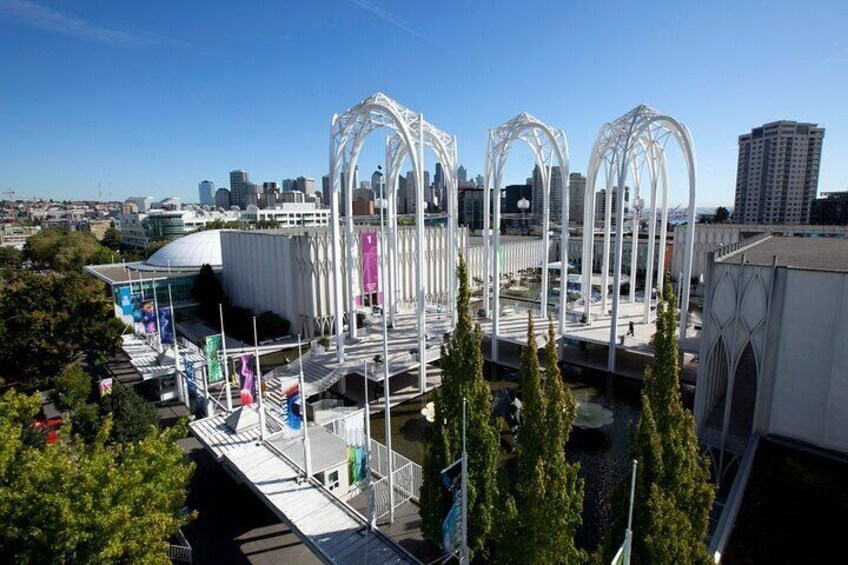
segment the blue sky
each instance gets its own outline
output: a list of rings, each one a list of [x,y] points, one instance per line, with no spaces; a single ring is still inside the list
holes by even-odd
[[[0,0],[0,191],[16,189],[18,197],[96,198],[98,181],[116,199],[139,194],[197,199],[197,183],[205,178],[227,187],[230,169],[244,168],[255,182],[307,175],[319,179],[327,170],[329,119],[379,89],[425,116],[429,121],[458,137],[460,161],[474,174],[483,170],[486,130],[525,110],[567,132],[571,147],[572,171],[584,171],[598,127],[643,102],[686,122],[694,136],[699,166],[699,207],[733,203],[738,135],[761,123],[783,118],[817,122],[827,128],[819,191],[848,189],[848,1],[633,2],[548,0],[513,2],[475,1],[337,0],[234,2],[63,2]],[[508,182],[522,182],[533,166],[528,149],[515,149],[507,173]],[[374,136],[367,142],[361,168],[368,173],[382,160],[384,136]],[[683,168],[672,166],[672,200],[684,201]]]

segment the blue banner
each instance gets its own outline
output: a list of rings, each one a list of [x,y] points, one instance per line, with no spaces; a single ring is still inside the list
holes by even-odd
[[[442,546],[444,551],[448,554],[454,554],[459,548],[461,544],[461,491],[457,491],[454,496],[454,502],[449,511],[442,525]]]
[[[125,286],[119,289],[119,301],[121,309],[123,315],[132,315],[134,310],[133,300],[130,288]]]
[[[158,313],[159,323],[159,331],[160,339],[162,344],[174,344],[174,339],[173,316],[170,308],[160,308]]]
[[[187,359],[184,359],[184,373],[187,385],[190,391],[196,390],[196,384],[194,370],[194,362]]]

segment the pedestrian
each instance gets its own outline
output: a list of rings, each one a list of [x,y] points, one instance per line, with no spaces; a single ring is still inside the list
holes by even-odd
[[[626,335],[631,336],[635,336],[635,327],[633,321],[629,321],[629,328]]]

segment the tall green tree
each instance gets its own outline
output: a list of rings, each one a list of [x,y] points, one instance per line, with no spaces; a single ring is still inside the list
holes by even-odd
[[[460,256],[457,274],[459,285],[457,300],[457,327],[447,342],[442,348],[442,386],[436,391],[434,431],[425,451],[421,500],[422,531],[429,540],[440,544],[442,540],[442,524],[453,500],[440,478],[440,471],[461,456],[462,447],[462,414],[463,398],[467,400],[466,417],[466,439],[468,458],[468,544],[471,551],[480,554],[485,554],[493,522],[493,509],[497,494],[496,473],[498,450],[498,435],[491,418],[491,392],[483,377],[483,363],[481,351],[481,331],[479,325],[472,324],[467,270],[464,259]]]
[[[634,507],[633,562],[653,565],[674,564],[705,564],[710,562],[705,543],[710,510],[714,499],[714,489],[710,480],[709,463],[700,453],[692,414],[683,407],[680,395],[676,299],[668,281],[658,303],[657,312],[654,364],[646,369],[642,397],[642,415],[631,440],[631,454],[638,462]]]
[[[72,436],[42,448],[29,445],[22,440],[39,408],[38,395],[27,396],[10,391],[0,397],[0,547],[0,561],[26,564],[51,563],[171,563],[167,556],[168,539],[193,516],[179,514],[186,501],[186,489],[194,468],[175,441],[185,433],[185,426],[181,425],[162,432],[153,429],[140,441],[128,444],[107,444],[110,424],[107,420],[94,442],[87,446]]]
[[[113,251],[118,251],[121,249],[123,240],[121,231],[113,227],[109,227],[104,233],[101,243],[104,246]]]
[[[585,559],[585,554],[575,546],[574,537],[582,522],[583,481],[578,477],[579,465],[567,463],[565,449],[576,413],[576,403],[570,392],[563,384],[559,369],[556,339],[552,321],[550,322],[544,355],[545,365],[545,377],[542,385],[534,325],[530,316],[528,320],[527,345],[522,354],[522,424],[519,434],[517,477],[513,496],[507,494],[500,523],[497,550],[498,561],[504,563],[579,563]]]
[[[64,272],[80,271],[84,265],[111,262],[112,254],[109,249],[100,244],[94,235],[88,232],[75,231],[71,232],[58,228],[47,228],[28,238],[23,251],[24,257],[41,266]]]

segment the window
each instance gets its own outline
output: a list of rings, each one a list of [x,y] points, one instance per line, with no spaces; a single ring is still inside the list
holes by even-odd
[[[332,472],[327,475],[327,482],[326,486],[331,491],[339,488],[339,474],[338,470]]]

